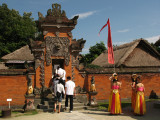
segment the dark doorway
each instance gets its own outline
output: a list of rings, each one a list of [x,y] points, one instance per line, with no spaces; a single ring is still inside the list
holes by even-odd
[[[52,73],[54,76],[54,73],[57,67],[59,66],[64,69],[64,59],[52,59]]]

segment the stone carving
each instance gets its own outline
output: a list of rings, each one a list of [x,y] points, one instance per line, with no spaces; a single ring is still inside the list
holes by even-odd
[[[78,16],[73,16],[75,17],[71,19],[75,25],[76,23],[77,25],[77,19],[80,17]]]
[[[47,14],[47,16],[51,16],[52,14],[52,10],[50,9],[48,9]]]
[[[46,52],[46,65],[50,65],[51,63],[51,53],[48,49]]]
[[[98,105],[97,102],[96,98],[94,96],[93,99],[91,99],[90,105],[93,106],[97,106]]]
[[[71,49],[73,57],[72,61],[73,59],[72,64],[78,68],[79,68],[79,61],[78,57],[79,59],[78,55],[79,57],[79,52],[81,52],[83,48],[86,41],[87,40],[83,40],[83,39],[83,38],[76,41],[76,39],[74,39],[72,40]]]
[[[81,95],[76,95],[76,98],[78,102],[83,103],[85,104],[83,105],[87,105],[88,103],[88,99],[86,94],[79,94]]]
[[[76,94],[86,93],[86,92],[85,88],[81,88],[80,86],[77,86],[75,89]]]
[[[47,35],[48,31],[43,31],[43,35]]]
[[[84,47],[84,45],[86,41],[87,40],[83,40],[83,39],[83,38],[76,41],[76,39],[73,39],[72,41],[72,45],[71,46],[72,52],[76,52],[74,51],[78,52],[81,52],[83,47]]]
[[[33,91],[34,95],[40,95],[41,93],[41,89],[36,87],[35,87]]]
[[[92,92],[96,91],[95,84],[95,80],[94,76],[92,76],[91,83],[91,87],[90,91]]]
[[[57,56],[64,57],[65,61],[65,64],[68,65],[69,65],[70,57],[69,50],[69,46],[70,42],[68,38],[66,37],[52,37],[48,36],[47,38],[46,36],[46,65],[50,65],[51,63],[51,56]]]
[[[48,9],[46,17],[42,17],[44,16],[39,12],[38,14],[39,18],[39,25],[42,26],[40,25],[44,23],[47,24],[45,23],[49,24],[54,23],[54,24],[56,23],[61,24],[62,22],[63,26],[65,22],[67,25],[68,26],[72,26],[74,29],[74,25],[78,24],[77,23],[78,16],[73,17],[75,18],[69,19],[68,19],[64,10],[61,10],[61,5],[56,3],[57,4],[52,4],[52,9]],[[58,26],[60,27],[61,25],[57,25],[58,28]]]
[[[30,75],[28,75],[28,81],[27,86],[28,84],[28,89],[27,94],[29,95],[33,94],[32,79]]]
[[[39,20],[44,18],[43,14],[39,12],[38,11]]]
[[[72,38],[73,37],[71,32],[68,32],[68,36]]]
[[[59,32],[55,32],[56,37],[59,37]]]
[[[31,111],[35,109],[34,102],[35,96],[33,95],[31,96],[26,96],[25,99],[26,99],[25,102],[24,111]]]
[[[61,11],[61,5],[56,3],[54,4],[52,4],[52,9],[48,9],[47,14],[47,16],[62,17],[66,17],[66,14],[64,10]],[[38,14],[39,18],[42,17],[42,16],[39,12]]]

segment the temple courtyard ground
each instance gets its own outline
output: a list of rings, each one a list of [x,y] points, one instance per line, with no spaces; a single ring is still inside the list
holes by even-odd
[[[120,115],[111,115],[106,111],[99,111],[95,109],[82,110],[74,111],[71,113],[67,112],[69,111],[62,112],[58,114],[59,113],[47,113],[41,112],[35,115],[25,116],[14,117],[8,118],[3,119],[6,120],[160,120],[160,108],[156,108],[155,109],[154,104],[158,102],[157,101],[153,101],[151,102],[147,102],[147,113],[143,116],[135,116],[131,110],[131,108],[130,106],[123,109],[123,113]]]

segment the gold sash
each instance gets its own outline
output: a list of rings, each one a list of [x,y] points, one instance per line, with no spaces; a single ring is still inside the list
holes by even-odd
[[[113,89],[113,93],[115,93],[115,95],[118,91],[118,89]]]
[[[141,91],[138,91],[139,96],[140,95],[143,95],[145,93]]]

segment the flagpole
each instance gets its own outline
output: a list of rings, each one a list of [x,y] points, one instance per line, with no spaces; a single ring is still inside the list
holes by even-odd
[[[114,66],[114,73],[116,73],[115,68],[115,63]]]
[[[114,60],[114,73],[116,73],[116,68],[115,68],[115,60]],[[114,48],[113,48],[113,51],[114,51],[114,48],[115,48],[115,51],[116,51],[116,46],[115,47],[113,46]],[[113,52],[114,53],[114,52]]]

